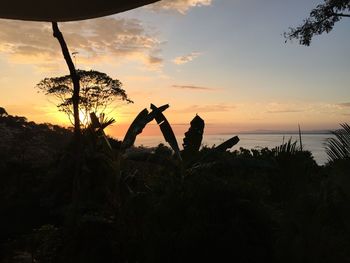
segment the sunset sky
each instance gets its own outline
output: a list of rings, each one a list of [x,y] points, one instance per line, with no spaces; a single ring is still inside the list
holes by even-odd
[[[121,14],[103,18],[59,24],[72,52],[79,52],[76,58],[77,67],[81,69],[93,69],[107,73],[114,78],[118,78],[134,104],[117,103],[110,115],[118,121],[108,132],[116,137],[121,136],[139,111],[153,103],[159,106],[169,103],[170,107],[165,114],[178,133],[185,131],[196,112],[207,122],[206,133],[226,133],[253,130],[296,130],[299,122],[303,130],[333,129],[343,122],[350,122],[350,31],[350,19],[344,19],[337,24],[331,33],[314,38],[310,47],[300,46],[297,41],[284,43],[283,33],[290,27],[298,25],[321,0],[164,0],[158,3]],[[52,35],[50,23],[28,22],[0,20],[0,85],[1,89],[0,106],[5,108],[9,114],[26,116],[29,120],[67,125],[66,117],[57,111],[54,101],[39,93],[34,87],[42,78],[64,75],[68,72],[57,42]],[[146,131],[152,135],[154,125]]]

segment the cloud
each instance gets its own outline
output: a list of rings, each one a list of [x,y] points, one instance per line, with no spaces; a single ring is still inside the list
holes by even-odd
[[[89,63],[94,63],[104,60],[109,60],[112,58],[123,58],[140,61],[145,64],[149,65],[162,64],[162,59],[158,56],[160,43],[154,35],[147,31],[140,21],[136,19],[114,18],[101,18],[90,20],[60,24],[60,28],[63,33],[70,50],[78,52],[78,61],[80,64]],[[57,41],[52,34],[51,24],[47,23],[0,20],[0,52],[7,54],[13,62],[29,64],[34,64],[40,67],[50,67],[62,61],[61,51]]]
[[[294,113],[313,114],[317,114],[338,115],[343,113],[346,109],[350,107],[350,103],[344,103],[338,104],[323,102],[299,103],[282,103],[274,102],[259,106],[264,109],[264,112],[270,114],[283,114]]]
[[[270,110],[266,112],[268,113],[295,113],[304,112],[304,110],[299,110],[288,109],[284,110]]]
[[[342,103],[338,104],[338,106],[343,107],[350,107],[350,102],[346,103]]]
[[[298,103],[286,103],[272,102],[262,106],[265,108],[265,112],[269,114],[279,114],[298,113],[307,111],[311,110],[308,108],[312,105],[306,105]]]
[[[173,88],[180,89],[194,90],[199,91],[211,91],[215,90],[215,89],[207,87],[203,87],[190,85],[172,85]]]
[[[163,0],[151,6],[154,10],[172,10],[182,14],[184,14],[191,8],[199,6],[208,6],[212,4],[212,0]]]
[[[176,57],[173,61],[175,64],[180,65],[185,64],[192,61],[196,58],[202,54],[198,52],[192,52],[192,53],[182,56]]]
[[[228,112],[233,110],[236,109],[236,106],[234,105],[220,104],[211,104],[207,105],[192,105],[179,111],[179,112],[184,113],[182,112],[190,113],[188,112],[199,113],[220,112]]]

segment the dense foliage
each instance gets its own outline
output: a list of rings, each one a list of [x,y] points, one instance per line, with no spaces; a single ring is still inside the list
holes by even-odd
[[[349,258],[350,235],[349,231],[350,213],[349,204],[350,194],[349,159],[338,159],[324,166],[318,166],[309,151],[300,151],[291,141],[274,149],[241,149],[230,152],[204,147],[195,154],[196,160],[185,166],[171,149],[163,145],[153,148],[128,148],[121,154],[122,143],[110,138],[106,144],[101,128],[91,127],[83,131],[83,159],[81,175],[84,179],[78,193],[72,193],[74,166],[70,153],[71,131],[47,124],[38,125],[23,118],[9,115],[4,110],[0,116],[1,150],[0,167],[1,171],[0,262],[192,262],[218,262],[222,261],[249,262],[347,262]],[[196,126],[193,122],[189,133],[194,132]],[[190,143],[190,137],[188,133],[186,143]]]

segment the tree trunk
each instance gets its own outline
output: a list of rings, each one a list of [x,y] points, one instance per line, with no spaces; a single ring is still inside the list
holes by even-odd
[[[80,81],[66,43],[63,36],[58,27],[57,22],[52,22],[53,36],[58,40],[62,50],[63,55],[69,69],[71,77],[73,84],[73,91],[72,100],[73,104],[74,124],[74,136],[73,147],[74,169],[72,191],[73,213],[73,225],[75,219],[78,212],[78,205],[80,200],[81,172],[81,160],[82,162],[81,152],[82,148],[81,141],[82,134],[81,133],[79,113],[80,89]]]
[[[69,69],[73,84],[73,93],[72,100],[73,104],[74,122],[74,132],[75,138],[78,144],[79,144],[81,135],[80,123],[79,114],[79,103],[80,97],[79,95],[80,91],[80,87],[79,76],[78,76],[73,62],[71,57],[66,43],[61,32],[60,31],[57,22],[52,22],[53,34],[54,37],[58,40],[62,50],[63,55]]]

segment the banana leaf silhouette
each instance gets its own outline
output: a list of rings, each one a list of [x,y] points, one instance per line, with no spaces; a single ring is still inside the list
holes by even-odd
[[[185,136],[183,140],[183,146],[184,148],[182,152],[182,157],[184,161],[188,163],[195,158],[195,157],[199,151],[202,142],[205,123],[203,119],[199,116],[197,114],[191,122],[190,121],[190,126],[189,130],[185,133]]]
[[[179,147],[176,138],[172,129],[168,121],[161,111],[161,108],[157,108],[155,105],[151,104],[151,108],[154,113],[154,117],[160,127],[161,130],[165,140],[166,140],[174,151],[179,159],[180,160],[182,160]]]
[[[137,135],[139,135],[143,130],[148,123],[152,121],[155,117],[156,112],[154,111],[149,112],[146,108],[140,112],[134,120],[130,126],[123,140],[122,146],[122,150],[125,150],[133,145],[136,139]],[[166,110],[169,106],[168,104],[164,105],[159,108],[157,108],[160,113],[161,113]]]
[[[214,149],[215,151],[222,152],[226,151],[226,150],[231,148],[239,142],[241,140],[237,137],[239,136],[234,136],[236,137],[233,137],[216,147]]]

